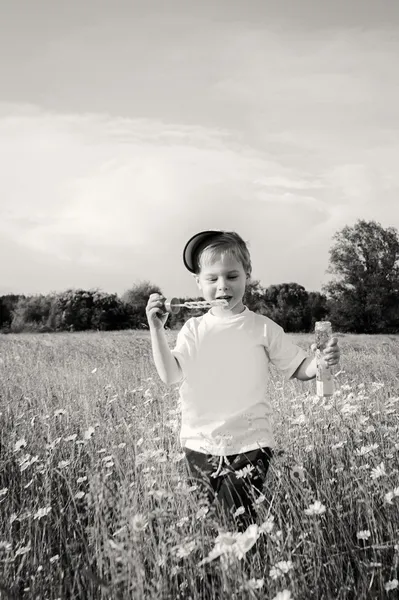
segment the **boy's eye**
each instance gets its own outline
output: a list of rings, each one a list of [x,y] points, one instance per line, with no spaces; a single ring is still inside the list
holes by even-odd
[[[213,279],[209,278],[209,279],[206,280],[212,282],[218,281],[216,280],[218,279]],[[229,276],[229,279],[235,279],[238,277],[236,276]]]

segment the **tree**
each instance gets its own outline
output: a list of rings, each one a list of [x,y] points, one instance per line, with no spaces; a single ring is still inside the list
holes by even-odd
[[[247,306],[249,310],[263,314],[266,314],[267,310],[265,301],[264,297],[265,293],[265,289],[261,285],[259,280],[251,280],[249,284],[247,284],[246,289],[243,300],[243,303]]]
[[[311,319],[308,306],[308,293],[302,285],[293,282],[289,283],[284,283],[270,286],[265,290],[264,299],[267,309],[267,316],[282,326],[285,331],[292,332],[309,331],[311,324]]]
[[[61,321],[63,329],[68,329],[72,331],[82,331],[92,328],[92,319],[95,300],[94,300],[97,290],[90,290],[76,289],[78,290],[69,289],[58,295],[57,301],[58,311],[62,314]]]
[[[94,303],[91,320],[92,328],[103,330],[118,330],[128,327],[129,316],[127,307],[116,294],[108,294],[103,292],[97,291],[94,297]]]
[[[328,307],[327,298],[325,295],[319,292],[308,292],[308,313],[309,311],[308,321],[310,324],[310,328],[313,332],[316,321],[324,320],[327,316],[329,311]]]
[[[398,305],[399,283],[399,242],[398,231],[392,227],[384,228],[374,221],[359,220],[353,227],[346,226],[332,237],[336,242],[330,250],[330,264],[328,272],[336,277],[324,287],[328,297],[331,314],[330,318],[335,326],[343,331],[352,331],[356,333],[399,332],[399,309]]]
[[[11,324],[13,317],[13,311],[17,305],[20,298],[26,298],[22,295],[18,295],[8,294],[0,297],[0,329],[9,330],[11,326]]]
[[[144,329],[148,327],[146,312],[146,307],[149,296],[153,293],[157,293],[162,294],[160,288],[149,281],[145,280],[134,284],[134,285],[123,294],[122,299],[123,303],[124,303],[129,314],[129,323],[131,328],[136,329]]]
[[[14,332],[29,331],[43,331],[47,330],[47,323],[50,313],[52,301],[51,296],[38,295],[27,297],[20,297],[12,312],[11,330]]]

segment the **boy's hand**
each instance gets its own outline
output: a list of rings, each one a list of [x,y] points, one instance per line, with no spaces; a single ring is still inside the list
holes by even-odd
[[[333,337],[327,343],[325,348],[322,352],[322,356],[328,367],[334,366],[339,363],[340,357],[340,351],[337,338]],[[314,342],[311,346],[311,350],[314,352],[316,351],[317,347]]]
[[[328,342],[325,348],[322,352],[322,356],[328,367],[330,367],[338,364],[340,359],[340,350],[338,346],[338,341],[336,337],[332,337]]]
[[[154,293],[150,295],[146,308],[146,314],[147,318],[150,328],[157,330],[162,329],[168,318],[169,314],[165,311],[164,300],[165,300],[163,296],[157,293]]]

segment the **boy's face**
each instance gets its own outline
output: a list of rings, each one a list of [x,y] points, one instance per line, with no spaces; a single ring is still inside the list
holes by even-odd
[[[217,316],[228,316],[234,314],[238,314],[244,310],[244,306],[242,301],[249,276],[245,272],[242,263],[232,256],[227,254],[218,258],[212,263],[207,262],[201,265],[201,270],[199,274],[195,276],[197,284],[205,300],[210,301],[220,298],[224,298],[228,300],[228,305],[225,307],[213,307],[211,312]]]

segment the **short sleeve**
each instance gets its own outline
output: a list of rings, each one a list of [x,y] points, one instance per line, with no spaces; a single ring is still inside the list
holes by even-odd
[[[289,337],[284,331],[283,328],[273,321],[269,319],[264,323],[264,344],[270,360],[284,376],[286,380],[290,379],[300,365],[308,356],[307,352],[292,342]]]
[[[172,350],[172,354],[178,361],[183,373],[183,378],[185,378],[187,374],[187,366],[190,359],[194,356],[195,348],[195,339],[191,321],[193,319],[189,319],[183,326],[178,333],[174,349]]]

